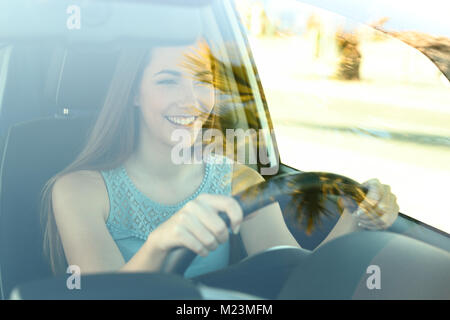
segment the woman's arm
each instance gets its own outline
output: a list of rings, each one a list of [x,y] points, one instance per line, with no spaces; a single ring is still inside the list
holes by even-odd
[[[274,246],[287,245],[301,247],[289,231],[286,225],[279,204],[275,203],[258,210],[253,213],[241,223],[241,236],[248,255],[252,255]],[[264,180],[256,171],[244,165],[235,163],[234,166],[232,184],[232,193],[236,194]]]
[[[396,197],[392,194],[389,186],[381,184],[377,179],[373,179],[362,184],[368,187],[369,191],[365,200],[361,203],[358,215],[351,214],[345,209],[335,226],[317,248],[330,241],[336,238],[355,231],[360,230],[362,226],[367,229],[385,229],[390,226],[394,222],[398,215],[399,208],[396,202]],[[242,224],[241,235],[243,241],[249,255],[259,252],[271,247],[281,245],[289,245],[301,247],[290,232],[286,225],[280,208],[278,204],[272,204],[255,212],[250,219],[245,219]],[[234,168],[232,188],[234,194],[239,193],[247,188],[264,180],[261,175],[254,170],[242,164],[235,164]]]
[[[334,239],[349,233],[361,230],[358,226],[355,217],[350,214],[346,208],[343,212],[339,218],[337,222],[330,232],[325,238],[315,249],[319,248],[319,247],[328,242]]]
[[[177,212],[151,232],[145,242],[126,264],[121,253],[106,226],[109,210],[109,201],[107,191],[102,178],[99,173],[87,171],[80,171],[75,173],[64,176],[55,183],[53,190],[53,205],[56,221],[68,263],[79,266],[82,272],[87,273],[118,271],[146,272],[159,271],[168,253],[175,247],[185,247],[200,255],[206,256],[209,252],[216,249],[220,243],[225,243],[228,239],[228,231],[225,222],[219,217],[218,212],[223,211],[228,215],[233,231],[239,226],[242,220],[242,210],[235,199],[221,195],[202,194],[187,203]]]
[[[57,180],[52,190],[52,203],[56,222],[68,264],[80,266],[82,274],[115,271],[153,271],[159,269],[165,256],[152,245],[153,241],[146,241],[137,253],[126,263],[114,240],[108,230],[105,223],[109,212],[109,203],[107,191],[102,178],[98,172],[88,171],[78,171],[64,176]]]
[[[368,188],[368,192],[365,199],[360,204],[358,210],[354,213],[350,214],[345,208],[343,213],[334,227],[328,235],[320,244],[317,248],[321,246],[325,243],[333,239],[352,232],[364,229],[375,230],[381,230],[386,229],[394,223],[398,216],[399,207],[396,201],[396,197],[391,191],[390,186],[381,184],[378,179],[372,179],[362,184]]]

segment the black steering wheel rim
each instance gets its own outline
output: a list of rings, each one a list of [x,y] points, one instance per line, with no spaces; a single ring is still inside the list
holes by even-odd
[[[252,186],[245,190],[233,196],[241,206],[244,214],[244,218],[255,211],[272,203],[280,201],[284,197],[290,197],[293,199],[300,197],[307,198],[309,202],[319,201],[321,196],[335,195],[345,201],[345,206],[353,212],[362,200],[367,192],[367,188],[355,181],[347,177],[333,173],[323,172],[302,172],[298,173],[280,175]],[[184,247],[179,247],[171,250],[166,257],[161,268],[161,272],[183,275],[197,255],[192,251]],[[312,209],[307,206],[301,210]],[[222,212],[221,217],[228,220]]]

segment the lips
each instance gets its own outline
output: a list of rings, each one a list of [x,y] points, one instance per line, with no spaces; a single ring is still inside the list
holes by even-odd
[[[193,124],[198,117],[196,116],[165,116],[166,119],[171,123],[175,125],[182,126],[189,126]]]

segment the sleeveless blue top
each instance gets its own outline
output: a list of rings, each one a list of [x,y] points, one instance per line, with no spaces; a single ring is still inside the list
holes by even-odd
[[[106,171],[101,171],[108,193],[110,206],[110,210],[106,225],[109,231],[123,256],[125,262],[129,261],[144,243],[150,233],[162,223],[179,210],[189,201],[195,198],[202,193],[231,195],[231,185],[232,163],[228,158],[213,156],[206,161],[203,182],[192,195],[175,205],[167,205],[161,204],[149,198],[139,191],[129,177],[124,167],[120,166],[114,169]],[[229,240],[228,242],[219,245],[217,249],[211,252],[205,257],[197,256],[185,272],[184,277],[189,278],[226,267],[229,262]]]

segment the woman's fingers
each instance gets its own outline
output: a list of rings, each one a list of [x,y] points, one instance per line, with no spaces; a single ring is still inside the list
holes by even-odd
[[[242,211],[236,200],[230,197],[215,195],[203,194],[193,200],[188,202],[177,215],[177,217],[173,220],[177,236],[183,242],[179,245],[184,245],[198,254],[205,256],[211,251],[215,250],[219,245],[219,243],[223,243],[227,241],[229,237],[227,225],[223,219],[219,216],[218,211],[222,211],[227,214],[231,224],[231,228],[235,230],[238,229],[243,217]]]
[[[215,250],[220,242],[225,242],[228,238],[228,231],[224,222],[218,217],[216,213],[203,207],[199,202],[194,200],[190,202],[186,205],[186,212],[185,214],[186,220],[185,224],[196,237],[210,250]]]
[[[196,211],[197,217],[202,224],[214,235],[218,242],[223,243],[227,241],[229,237],[228,230],[227,226],[224,220],[220,218],[216,210],[212,208],[206,206],[199,201],[193,201],[193,206],[196,206]]]
[[[213,209],[217,212],[221,211],[226,213],[229,218],[231,226],[233,232],[238,233],[240,225],[243,219],[243,213],[241,208],[238,202],[234,198],[227,196],[206,194],[202,194],[196,199],[204,206],[209,207]]]
[[[189,249],[199,255],[203,256],[207,256],[209,252],[207,248],[186,228],[180,225],[177,229],[176,234],[179,240],[181,245]]]
[[[360,204],[361,207],[367,211],[371,211],[371,209],[375,209],[378,205],[380,201],[383,197],[386,191],[381,184],[378,179],[372,179],[362,184],[368,187],[368,191],[365,198],[364,199]]]
[[[376,179],[372,179],[363,184],[369,188],[366,198],[361,203],[356,215],[358,218],[358,226],[372,230],[377,229],[385,229],[394,223],[398,215],[399,208],[396,201],[396,197],[391,191],[389,185],[383,185]]]
[[[224,220],[218,214],[219,211],[224,212],[230,220],[231,227],[234,231],[238,230],[243,218],[242,210],[237,202],[234,198],[221,195],[202,194],[195,199],[190,201],[179,211],[169,219],[160,225],[152,234],[152,239],[157,239],[158,247],[162,250],[167,251],[175,247],[183,246],[200,255],[205,256],[211,251],[216,250],[220,243],[226,242],[229,238],[229,234],[227,226]]]

